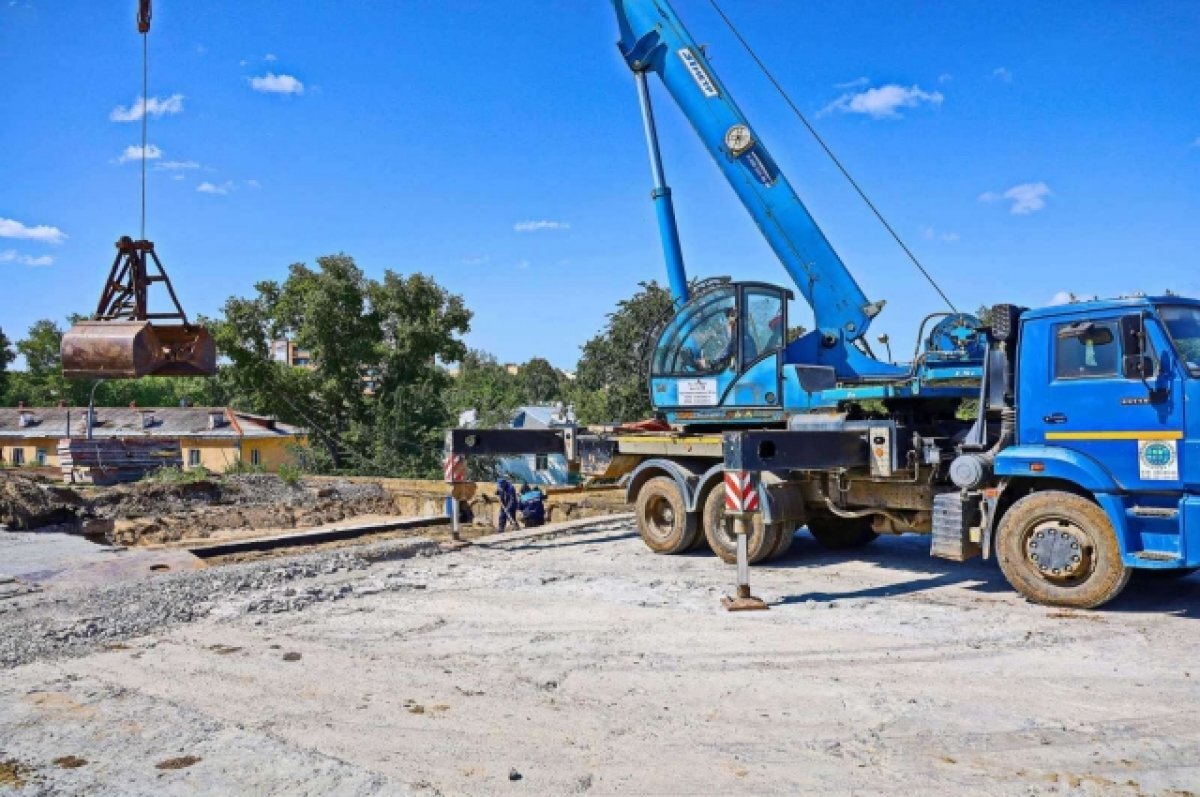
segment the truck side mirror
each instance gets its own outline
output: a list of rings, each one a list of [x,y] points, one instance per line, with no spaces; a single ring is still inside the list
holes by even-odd
[[[1123,376],[1128,379],[1146,380],[1154,375],[1154,359],[1148,355],[1138,354],[1131,355],[1127,354],[1123,356]]]
[[[1142,314],[1123,316],[1119,322],[1123,355],[1122,370],[1124,378],[1146,380],[1154,375],[1155,365],[1153,358],[1146,352],[1145,320]]]

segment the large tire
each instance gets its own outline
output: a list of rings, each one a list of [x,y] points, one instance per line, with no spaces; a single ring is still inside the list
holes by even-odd
[[[780,530],[777,544],[768,557],[769,561],[782,557],[791,549],[794,540],[795,530],[791,527],[795,524],[780,524]]]
[[[702,514],[703,532],[713,552],[726,563],[736,564],[737,536],[727,530],[724,520],[725,510],[725,492],[722,488],[711,490],[705,501]],[[752,528],[747,540],[749,563],[754,564],[770,556],[778,544],[779,524],[764,525],[761,511],[753,514]]]
[[[831,550],[848,550],[862,547],[876,540],[879,535],[871,529],[870,518],[846,518],[830,515],[818,515],[810,518],[807,524],[809,531],[822,547]]]
[[[648,481],[640,490],[636,500],[636,519],[639,532],[646,545],[655,553],[674,554],[686,550],[693,544],[697,531],[695,519],[688,516],[683,498],[675,481],[668,477],[657,477]]]
[[[1078,608],[1095,608],[1115,598],[1127,584],[1132,570],[1122,563],[1119,546],[1109,519],[1102,508],[1081,496],[1061,491],[1042,491],[1026,496],[1012,505],[1000,521],[997,531],[996,551],[1002,571],[1011,585],[1030,601],[1047,605]]]

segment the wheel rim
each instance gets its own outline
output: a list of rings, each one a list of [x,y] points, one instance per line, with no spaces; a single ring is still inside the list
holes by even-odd
[[[725,522],[725,510],[723,501],[721,505],[714,514],[714,520],[716,535],[725,545],[731,549],[736,549],[736,534],[733,534]]]
[[[1023,549],[1030,566],[1048,583],[1060,586],[1073,586],[1085,581],[1094,570],[1094,548],[1090,536],[1079,526],[1064,518],[1048,518],[1031,525],[1025,537]]]
[[[675,511],[670,501],[662,496],[654,496],[647,502],[644,513],[645,525],[647,529],[654,538],[660,540],[666,540],[673,534],[675,525]]]

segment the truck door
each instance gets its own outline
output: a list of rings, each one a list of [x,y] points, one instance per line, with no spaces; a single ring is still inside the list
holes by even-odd
[[[1027,324],[1021,348],[1021,380],[1018,405],[1020,436],[1022,444],[1042,443],[1077,451],[1102,465],[1124,489],[1173,490],[1181,488],[1179,460],[1183,430],[1182,384],[1172,366],[1175,361],[1165,336],[1153,319],[1110,310],[1093,316],[1076,316],[1060,321],[1049,319]],[[1130,373],[1126,354],[1136,355],[1138,334],[1147,355],[1144,374]]]

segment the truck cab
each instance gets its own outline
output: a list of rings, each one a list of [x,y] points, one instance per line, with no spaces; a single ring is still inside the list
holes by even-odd
[[[1200,414],[1195,409],[1200,398],[1200,301],[1171,296],[1079,302],[1020,312],[1016,329],[1011,400],[1016,416],[1014,441],[995,456],[995,495],[990,498],[998,558],[1008,578],[1024,591],[1057,602],[1097,605],[1118,593],[1134,568],[1189,572],[1200,567]]]

